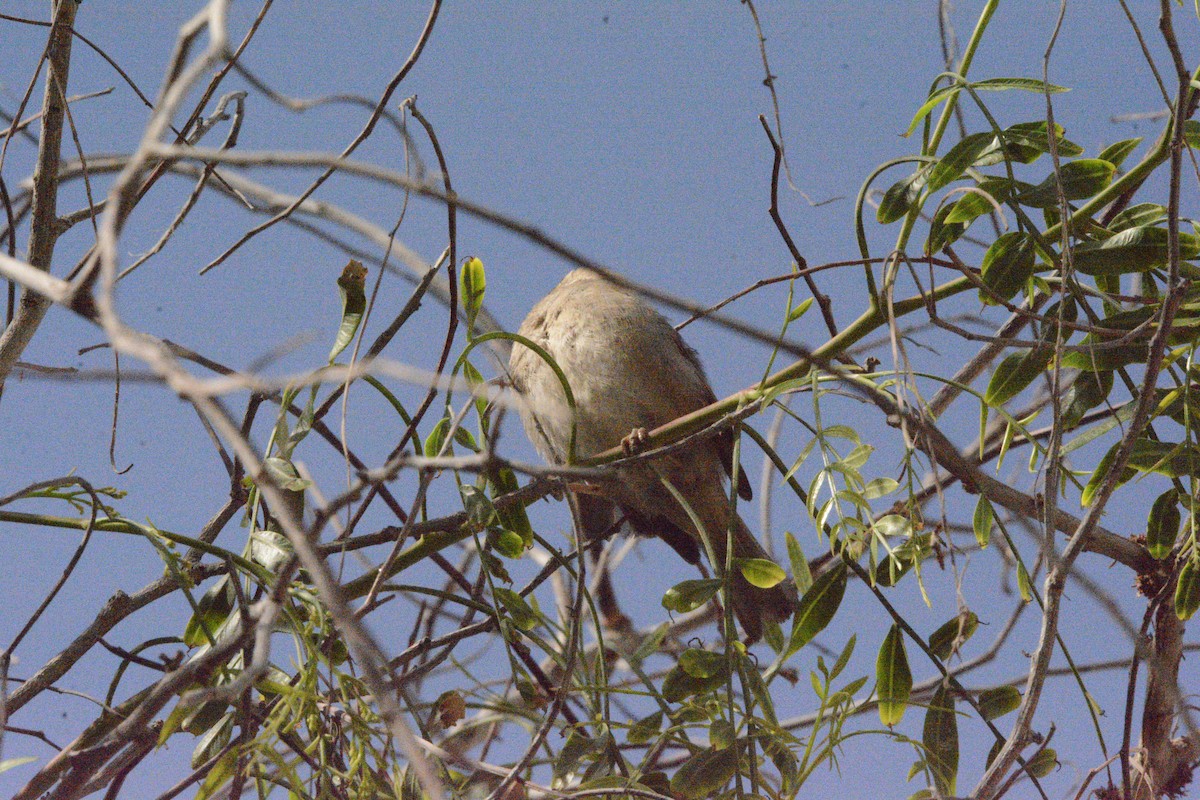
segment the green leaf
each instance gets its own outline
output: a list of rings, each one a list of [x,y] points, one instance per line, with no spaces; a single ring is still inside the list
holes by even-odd
[[[485,493],[476,486],[464,483],[459,486],[459,493],[470,523],[475,529],[480,530],[493,525],[496,519],[496,509]]]
[[[1042,94],[1054,94],[1068,92],[1069,88],[1044,82],[1040,80],[1028,78],[993,78],[972,83],[971,86],[976,90],[1000,91],[1009,90],[1021,90],[1035,92]]]
[[[525,540],[517,533],[509,530],[492,528],[488,534],[488,540],[494,550],[504,557],[515,560],[523,557],[527,548]]]
[[[709,739],[714,749],[720,750],[731,746],[736,740],[736,731],[733,725],[728,720],[722,719],[718,719],[711,724],[709,730]]]
[[[250,559],[273,573],[277,571],[293,554],[294,549],[287,537],[276,531],[259,529],[252,532],[249,541]]]
[[[1089,198],[1108,186],[1115,174],[1117,168],[1112,163],[1101,159],[1079,159],[1062,164],[1057,176],[1052,174],[1035,187],[1018,195],[1017,199],[1021,204],[1036,208],[1056,206],[1059,201],[1059,186],[1067,201]]]
[[[661,646],[670,627],[667,623],[662,623],[645,635],[632,655],[627,658],[631,663],[637,665],[652,655],[656,654],[661,650]]]
[[[935,192],[957,179],[974,164],[987,147],[996,140],[992,132],[968,134],[953,146],[929,171],[927,186],[928,192]]]
[[[1031,188],[1028,184],[999,177],[989,177],[980,182],[974,191],[966,194],[953,204],[953,210],[945,217],[945,224],[969,223],[978,217],[993,210],[993,202],[1002,205],[1009,202],[1014,194]]]
[[[1002,235],[995,240],[984,255],[981,267],[982,281],[991,292],[980,290],[980,300],[986,305],[997,305],[994,295],[1005,301],[1010,300],[1021,290],[1034,271],[1035,250],[1032,238],[1024,232],[1014,231]]]
[[[910,136],[923,119],[939,104],[948,98],[952,97],[962,90],[963,86],[959,84],[931,91],[925,102],[918,109],[903,136]]]
[[[1020,393],[1042,374],[1052,359],[1055,351],[1052,347],[1044,346],[1015,352],[1005,357],[995,369],[985,392],[984,400],[990,407],[999,407]]]
[[[801,318],[810,308],[815,298],[809,297],[790,310],[787,316],[787,322],[791,323]]]
[[[1097,157],[1099,160],[1108,161],[1118,168],[1121,166],[1124,161],[1143,140],[1141,137],[1137,137],[1120,141],[1113,144],[1103,150]]]
[[[771,692],[766,684],[756,663],[749,663],[743,672],[751,695],[758,704],[762,716],[772,725],[777,726],[778,721]],[[772,623],[777,629],[778,623]]]
[[[994,523],[994,510],[988,498],[981,494],[976,505],[973,516],[973,530],[978,543],[981,548],[986,548],[990,541],[991,530]]]
[[[902,632],[899,625],[893,624],[885,638],[877,655],[876,672],[876,689],[879,703],[878,708],[882,724],[891,727],[900,722],[906,710],[912,687],[912,677],[904,645]]]
[[[698,678],[687,673],[682,667],[677,665],[671,669],[663,680],[662,687],[662,693],[663,699],[670,703],[679,703],[691,696],[702,695],[725,686],[727,672],[704,678]]]
[[[468,361],[463,361],[461,365],[464,377],[467,382],[468,386],[475,395],[474,403],[476,411],[481,418],[487,414],[488,402],[486,395],[486,382],[476,367]]]
[[[829,624],[841,603],[847,581],[847,566],[840,561],[819,577],[801,598],[795,614],[790,644],[788,649],[790,653],[796,652],[809,642]]]
[[[856,635],[852,634],[836,660],[833,666],[829,671],[828,680],[832,681],[838,677],[848,664],[854,650],[856,643]]]
[[[240,755],[236,748],[225,753],[206,773],[194,796],[194,800],[205,800],[216,795],[219,789],[227,784],[235,772],[240,759]],[[222,742],[219,747],[208,748],[212,751],[206,757],[202,757],[199,746],[193,754],[192,761],[192,766],[197,768],[218,752],[228,742]]]
[[[762,742],[764,754],[769,756],[780,777],[780,797],[795,797],[799,787],[798,759],[790,749],[773,739],[767,739]]]
[[[1002,162],[1006,158],[1011,161],[1024,164],[1031,163],[1044,154],[1050,152],[1050,145],[1046,122],[1043,120],[1034,122],[1018,123],[1011,126],[1002,132],[1003,150],[997,141],[977,160],[978,167]],[[1054,128],[1057,151],[1060,157],[1075,157],[1083,153],[1083,148],[1077,144],[1063,138],[1063,127],[1057,123]]]
[[[236,606],[236,594],[229,575],[220,577],[205,593],[197,603],[197,608],[185,626],[183,637],[184,643],[190,647],[198,647],[209,643],[209,633],[214,636]]]
[[[264,459],[263,464],[267,473],[275,484],[283,490],[301,492],[310,486],[311,482],[300,477],[298,472],[290,460],[275,456],[271,456]]]
[[[769,619],[764,621],[763,626],[763,641],[770,647],[773,652],[777,654],[781,653],[786,645],[783,634],[783,630],[779,623]]]
[[[1200,148],[1200,121],[1189,119],[1184,122],[1184,128],[1183,132],[1185,141],[1189,147]]]
[[[1121,486],[1139,472],[1145,473],[1150,472],[1164,475],[1171,478],[1193,477],[1200,466],[1200,452],[1195,445],[1187,443],[1171,443],[1143,438],[1135,441],[1126,466],[1122,473],[1116,486]],[[1081,495],[1081,504],[1086,507],[1090,504],[1106,479],[1121,442],[1116,442],[1105,454],[1093,472]]]
[[[1103,241],[1090,241],[1077,244],[1072,251],[1072,262],[1076,271],[1089,275],[1116,275],[1149,271],[1166,265],[1169,259],[1168,232],[1166,228],[1145,225],[1126,229]],[[1180,232],[1179,237],[1180,259],[1192,259],[1200,255],[1200,237]]]
[[[670,786],[672,794],[687,800],[697,800],[714,796],[735,775],[738,764],[738,746],[719,749],[709,748],[698,752],[682,764],[671,779]]]
[[[787,532],[784,537],[797,590],[801,595],[811,587],[813,581],[808,562],[797,539],[791,532]]]
[[[944,796],[953,796],[955,792],[959,753],[957,722],[954,706],[954,698],[947,686],[942,684],[930,702],[924,722],[922,741],[925,751],[925,759],[937,791]]]
[[[232,735],[233,719],[232,714],[225,714],[226,703],[220,704],[219,717],[200,728],[184,726],[189,732],[199,736],[191,757],[191,766],[195,768],[208,761],[228,744]],[[237,763],[237,752],[226,753],[225,759],[233,755],[233,764]],[[214,788],[224,782],[223,780],[214,784]]]
[[[866,500],[872,500],[881,498],[891,494],[897,490],[900,486],[899,482],[892,478],[888,477],[881,477],[872,480],[865,486],[862,492],[862,498]]]
[[[443,417],[434,426],[423,445],[423,452],[426,458],[431,458],[438,456],[442,451],[450,426],[451,422],[448,417]]]
[[[978,627],[978,617],[974,612],[966,611],[960,613],[939,627],[934,633],[930,635],[928,645],[931,652],[942,661],[946,661],[955,653],[969,640]]]
[[[1147,524],[1147,548],[1152,556],[1157,559],[1164,559],[1171,553],[1179,531],[1181,522],[1181,515],[1178,503],[1178,492],[1174,489],[1170,489],[1159,496],[1152,505]]]
[[[627,743],[635,745],[645,744],[656,737],[661,729],[664,715],[661,709],[631,725],[626,735]]]
[[[577,767],[582,759],[598,750],[598,742],[579,729],[571,729],[554,762],[553,772],[556,777],[560,779],[572,773]]]
[[[856,471],[862,467],[869,459],[875,448],[869,444],[858,444],[843,458],[838,463],[847,470]]]
[[[889,224],[905,216],[913,206],[925,184],[927,169],[922,168],[892,185],[884,194],[877,211],[877,221],[882,224]]]
[[[1141,203],[1129,207],[1118,213],[1109,223],[1107,229],[1115,233],[1131,228],[1153,225],[1163,222],[1167,219],[1167,212],[1164,206],[1152,203]]]
[[[1129,338],[1127,334],[1143,326],[1155,313],[1155,308],[1142,307],[1127,311],[1120,311],[1101,320],[1096,327],[1113,331],[1112,333],[1090,333],[1078,344],[1079,350],[1064,353],[1060,360],[1063,367],[1096,372],[1113,370],[1134,363],[1144,362],[1148,354],[1147,342],[1149,333]],[[1104,349],[1093,349],[1093,345],[1105,345]],[[1115,345],[1119,341],[1129,340],[1127,344]]]
[[[1066,396],[1064,403],[1066,407],[1062,414],[1062,424],[1067,431],[1077,426],[1086,414],[1106,400],[1113,386],[1113,374],[1112,370],[1095,372],[1084,370],[1077,375]]]
[[[1017,578],[1019,594],[1023,601],[1027,603],[1033,601],[1034,593],[1030,576],[1026,568],[1023,563],[1018,562],[1017,567]]]
[[[1189,559],[1184,564],[1179,574],[1174,601],[1175,610],[1179,619],[1185,621],[1189,620],[1200,606],[1200,573],[1193,559]]]
[[[957,241],[966,231],[971,222],[958,222],[950,223],[946,221],[951,213],[955,210],[958,202],[951,202],[943,205],[938,209],[931,220],[929,232],[924,248],[924,253],[931,256]]]
[[[1030,91],[1056,93],[1070,91],[1066,88],[1027,78],[997,78],[966,84],[978,91],[999,91],[1016,89]],[[924,104],[917,111],[905,135],[910,135],[920,123],[939,103],[956,94],[964,88],[964,84],[954,84],[931,92]]]
[[[526,602],[522,596],[516,592],[502,587],[494,587],[494,594],[503,606],[518,629],[524,632],[528,632],[534,629],[541,623],[541,619]]]
[[[486,276],[483,263],[478,257],[470,257],[464,263],[460,271],[461,301],[466,314],[468,326],[474,327],[475,320],[483,304],[486,286]]]
[[[714,676],[727,674],[728,664],[725,653],[705,650],[698,648],[689,648],[680,655],[679,666],[689,675],[696,678],[709,678]]]
[[[751,585],[764,589],[769,589],[777,585],[786,578],[786,573],[774,562],[768,559],[754,558],[734,558],[734,565]]]
[[[977,700],[984,719],[989,720],[996,719],[1019,708],[1021,701],[1021,694],[1014,686],[1004,685],[982,692]]]
[[[873,576],[875,584],[882,587],[890,587],[896,585],[901,578],[914,566],[916,559],[912,558],[900,558],[895,555],[890,555],[879,561]]]
[[[534,542],[533,531],[523,504],[519,503],[509,503],[503,508],[496,507],[496,512],[500,526],[517,534],[521,537],[526,548],[531,547]],[[496,496],[512,493],[519,489],[519,484],[513,471],[508,468],[500,468],[489,476]]]
[[[1046,777],[1058,764],[1055,749],[1046,747],[1039,751],[1027,762],[1026,767],[1027,771],[1035,777],[1040,778]]]
[[[662,605],[667,610],[678,613],[687,613],[701,606],[711,600],[722,586],[722,581],[718,579],[694,579],[684,581],[670,588],[663,596]]]

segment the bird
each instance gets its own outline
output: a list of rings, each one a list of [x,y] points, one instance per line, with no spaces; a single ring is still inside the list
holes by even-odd
[[[534,306],[518,330],[519,335],[539,346],[554,360],[570,387],[575,403],[574,417],[557,373],[537,351],[514,341],[508,369],[524,429],[544,460],[556,466],[582,460],[621,445],[629,453],[644,445],[647,432],[717,401],[697,354],[667,320],[636,293],[592,269],[578,268],[568,273],[554,289]],[[660,538],[693,566],[706,551],[698,520],[722,569],[727,558],[727,532],[732,531],[733,557],[770,559],[758,541],[731,507],[726,487],[733,465],[733,432],[728,430],[683,449],[618,466],[616,480],[576,494],[585,535],[594,538],[605,534],[619,509],[635,534]],[[729,579],[729,601],[749,644],[761,638],[765,623],[786,621],[795,608],[795,589],[784,582],[766,589],[752,585],[736,567]],[[739,466],[738,491],[743,500],[752,497],[749,481]],[[568,453],[574,423],[574,454]],[[693,513],[672,493],[669,483]]]

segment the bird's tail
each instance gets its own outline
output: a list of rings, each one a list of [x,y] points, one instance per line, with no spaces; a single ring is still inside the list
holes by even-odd
[[[787,580],[767,589],[757,587],[749,582],[735,565],[730,578],[730,600],[735,616],[746,634],[748,644],[761,638],[764,625],[768,622],[781,623],[793,614],[797,601],[794,585]],[[733,528],[733,554],[735,558],[771,559],[741,519],[735,517]],[[717,558],[724,561],[726,553],[726,536],[724,531],[717,531],[713,537],[714,551]]]

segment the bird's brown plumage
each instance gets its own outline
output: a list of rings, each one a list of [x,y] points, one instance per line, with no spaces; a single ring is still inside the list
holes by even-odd
[[[672,326],[634,293],[590,270],[578,269],[568,274],[529,314],[518,332],[547,350],[566,376],[576,403],[575,458],[586,458],[618,445],[636,428],[651,430],[716,401],[697,356]],[[659,536],[690,563],[697,563],[705,547],[696,523],[663,482],[669,482],[701,522],[718,560],[726,560],[727,532],[732,528],[733,556],[740,558],[768,558],[740,518],[731,514],[724,481],[733,461],[731,432],[678,451],[620,469],[620,480],[605,490],[607,499],[622,509],[636,533]],[[543,457],[555,464],[566,463],[572,420],[566,397],[553,370],[531,349],[515,343],[509,365],[514,384],[521,397],[521,415],[526,431]],[[764,621],[782,621],[791,614],[794,602],[786,586],[758,589],[735,570],[731,580],[731,601],[738,620],[750,640],[760,638]],[[749,483],[743,471],[738,482],[740,495],[749,499]]]

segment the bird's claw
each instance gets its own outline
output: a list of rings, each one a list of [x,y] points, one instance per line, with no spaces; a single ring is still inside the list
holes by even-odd
[[[643,427],[633,429],[621,442],[621,446],[623,451],[626,456],[632,456],[644,450],[649,440],[649,435],[647,430]]]

